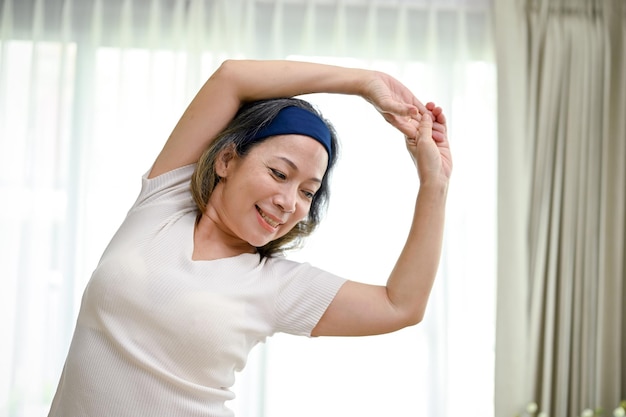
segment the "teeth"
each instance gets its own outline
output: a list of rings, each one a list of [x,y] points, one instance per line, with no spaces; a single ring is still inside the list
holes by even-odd
[[[268,217],[262,212],[260,208],[257,207],[257,210],[263,219],[269,224],[273,227],[276,228],[279,224],[280,223],[276,222]]]

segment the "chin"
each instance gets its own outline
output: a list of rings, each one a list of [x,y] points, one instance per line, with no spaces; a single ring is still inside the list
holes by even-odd
[[[274,236],[269,239],[268,238],[255,240],[249,240],[248,243],[256,248],[262,247],[282,237],[284,235],[277,235],[275,236]]]
[[[262,239],[264,240],[248,240],[248,244],[256,248],[262,247],[266,245],[272,241],[273,240]]]

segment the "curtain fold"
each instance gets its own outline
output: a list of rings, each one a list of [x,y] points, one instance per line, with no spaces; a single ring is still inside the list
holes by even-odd
[[[510,333],[522,336],[523,347],[516,350],[528,364],[527,374],[523,378],[516,367],[517,389],[528,397],[510,396],[496,404],[496,414],[508,415],[533,401],[550,416],[562,417],[577,415],[586,409],[613,410],[626,395],[624,354],[626,345],[624,296],[626,277],[624,250],[626,246],[626,130],[625,126],[626,68],[624,64],[626,12],[623,2],[611,0],[597,1],[510,1],[500,5],[500,13],[516,13],[518,25],[526,26],[517,40],[516,59],[525,64],[520,72],[502,75],[508,85],[520,83],[527,89],[525,100],[513,104],[501,89],[498,96],[515,110],[501,113],[499,123],[524,123],[523,133],[512,137],[501,135],[499,144],[502,149],[517,149],[512,140],[524,140],[529,163],[519,164],[513,172],[531,180],[530,187],[522,190],[529,198],[522,202],[526,208],[514,214],[499,211],[501,217],[527,230],[514,236],[528,247],[528,254],[499,252],[499,273],[508,272],[510,259],[527,263],[528,276],[517,274],[528,297],[525,309],[510,310],[501,298],[498,302],[498,328],[523,325]],[[503,340],[503,347],[496,349],[496,387],[511,368]],[[502,49],[512,39],[504,27],[499,27],[499,63],[508,57]],[[510,180],[501,183],[504,188],[515,186],[515,180]],[[508,285],[506,275],[500,275],[499,286]]]
[[[494,1],[494,25],[497,68],[498,166],[497,207],[497,285],[495,359],[495,377],[494,404],[496,417],[505,417],[519,415],[520,406],[528,402],[531,395],[527,382],[529,377],[527,370],[530,354],[528,347],[528,326],[529,262],[528,231],[529,201],[531,193],[531,172],[534,141],[527,139],[527,124],[532,115],[528,114],[527,103],[531,101],[527,75],[528,57],[524,51],[530,47],[526,43],[528,29],[524,21],[524,7],[520,0]]]
[[[231,406],[240,416],[394,415],[493,416],[493,351],[495,240],[495,74],[489,0],[409,1],[319,0],[0,0],[0,192],[10,204],[0,205],[0,331],[8,342],[0,344],[0,417],[45,416],[57,384],[71,338],[84,287],[101,254],[139,192],[141,174],[147,171],[191,97],[224,59],[234,58],[307,60],[384,70],[402,80],[424,101],[434,101],[446,110],[455,154],[455,172],[449,195],[448,229],[440,274],[424,324],[397,334],[358,340],[285,338],[278,336],[254,352],[235,389],[238,399]],[[383,284],[399,252],[414,203],[416,176],[400,136],[362,99],[332,95],[312,95],[308,98],[336,125],[342,144],[341,160],[333,178],[333,197],[327,218],[303,251],[289,255],[356,280]]]

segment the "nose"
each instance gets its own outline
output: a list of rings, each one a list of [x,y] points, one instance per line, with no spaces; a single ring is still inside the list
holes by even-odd
[[[296,192],[292,190],[285,189],[275,195],[274,200],[274,204],[279,207],[282,212],[287,213],[294,213],[296,210],[297,199]]]

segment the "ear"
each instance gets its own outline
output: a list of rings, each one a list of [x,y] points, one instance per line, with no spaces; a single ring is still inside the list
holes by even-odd
[[[238,157],[236,149],[234,144],[227,145],[227,147],[220,151],[217,157],[215,165],[216,172],[219,177],[224,178],[228,177],[229,168],[233,165],[233,161]]]

